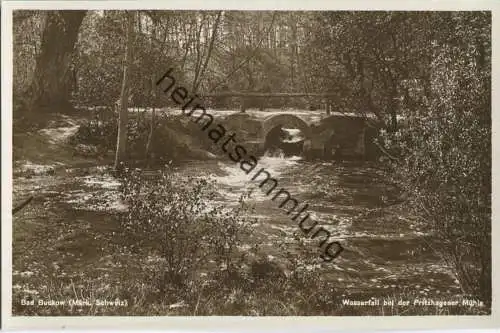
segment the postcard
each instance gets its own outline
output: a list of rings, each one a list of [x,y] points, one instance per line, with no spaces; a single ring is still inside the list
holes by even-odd
[[[2,258],[2,308],[5,328],[129,328],[291,330],[412,328],[491,328],[498,324],[498,290],[494,284],[498,263],[498,228],[494,226],[496,201],[494,143],[498,127],[493,61],[499,50],[494,37],[498,4],[487,2],[451,4],[447,2],[307,2],[206,3],[187,1],[3,2],[2,15]]]

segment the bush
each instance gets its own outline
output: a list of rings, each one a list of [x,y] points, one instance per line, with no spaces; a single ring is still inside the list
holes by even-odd
[[[178,179],[168,171],[164,171],[157,177],[147,177],[139,170],[127,170],[124,176],[122,191],[124,200],[128,206],[128,213],[123,217],[122,225],[137,239],[137,245],[150,250],[161,258],[160,270],[160,290],[165,291],[164,287],[186,285],[200,269],[208,266],[209,260],[213,260],[219,269],[229,273],[237,267],[236,263],[239,258],[237,248],[248,234],[249,220],[243,217],[243,213],[247,208],[242,201],[239,209],[233,210],[224,209],[220,206],[209,206],[208,204],[215,194],[210,183],[203,179],[188,178]]]
[[[117,128],[117,117],[111,107],[110,107],[103,110],[95,111],[94,117],[90,119],[79,127],[77,131],[70,139],[70,143],[75,144],[73,145],[80,144],[94,145],[100,148],[104,151],[112,150],[116,148]]]

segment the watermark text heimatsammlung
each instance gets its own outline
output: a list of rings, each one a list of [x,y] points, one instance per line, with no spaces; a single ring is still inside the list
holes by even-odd
[[[316,229],[318,222],[307,222],[311,215],[305,211],[310,207],[305,202],[299,210],[299,202],[286,190],[282,188],[278,189],[278,181],[272,177],[270,173],[263,168],[258,169],[258,159],[253,155],[243,146],[236,141],[236,133],[229,134],[224,126],[214,121],[214,117],[208,113],[197,95],[191,96],[185,87],[176,84],[176,81],[172,74],[174,69],[170,68],[155,84],[161,87],[166,94],[170,91],[170,97],[176,104],[181,105],[182,114],[191,118],[192,121],[200,125],[200,129],[207,133],[208,138],[215,144],[220,146],[223,152],[235,163],[239,163],[240,169],[248,175],[253,174],[252,181],[260,181],[259,187],[269,196],[274,192],[271,201],[280,201],[279,208],[286,209],[286,214],[291,216],[291,220],[296,223],[303,233],[313,239],[321,239],[319,246],[322,250],[321,258],[328,262],[339,256],[344,249],[340,243],[336,241],[330,241],[331,235],[329,231],[320,226]]]

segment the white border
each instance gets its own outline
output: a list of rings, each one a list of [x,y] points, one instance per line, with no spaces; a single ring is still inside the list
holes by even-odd
[[[137,329],[200,330],[204,331],[273,330],[303,332],[325,330],[436,329],[494,328],[499,326],[499,288],[493,283],[493,303],[491,316],[465,316],[361,317],[209,317],[23,317],[11,315],[12,279],[12,218],[11,214],[12,200],[12,76],[13,72],[12,53],[12,10],[17,9],[198,9],[281,10],[492,10],[492,59],[498,59],[500,31],[499,17],[500,1],[445,1],[411,0],[407,1],[341,0],[328,2],[324,0],[255,0],[251,1],[223,0],[213,0],[209,2],[201,0],[170,0],[163,2],[150,0],[130,1],[2,1],[2,132],[2,295],[1,306],[3,328],[32,329],[62,328],[71,329],[82,328],[93,329],[118,328]],[[492,270],[493,282],[498,275],[500,244],[498,240],[499,228],[493,221],[497,221],[499,204],[498,200],[499,180],[496,173],[492,172],[493,179],[492,190]],[[495,154],[500,122],[498,114],[499,97],[492,94],[492,134],[493,170],[498,170],[498,158]],[[499,91],[498,64],[492,60],[492,91]]]

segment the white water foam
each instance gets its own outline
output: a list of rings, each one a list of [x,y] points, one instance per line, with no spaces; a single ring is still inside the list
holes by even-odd
[[[293,143],[302,141],[305,139],[303,134],[301,130],[296,128],[284,128],[284,127],[281,129],[287,133],[287,138],[282,141],[288,143]]]
[[[298,164],[302,157],[295,156],[285,158],[282,154],[278,156],[271,156],[267,154],[260,158],[256,167],[248,175],[240,168],[240,164],[234,164],[230,165],[223,163],[219,163],[220,169],[224,171],[226,175],[214,177],[215,181],[223,186],[225,196],[229,199],[239,199],[240,196],[245,193],[250,193],[251,198],[257,201],[263,201],[268,199],[265,192],[259,188],[259,184],[263,180],[265,175],[261,175],[257,179],[253,180],[252,179],[261,168],[267,171],[271,176],[279,182],[279,176],[292,167]]]

